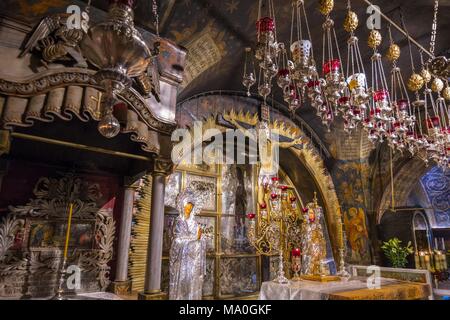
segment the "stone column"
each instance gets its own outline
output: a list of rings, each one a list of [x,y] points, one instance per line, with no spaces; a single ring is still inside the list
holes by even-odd
[[[166,178],[171,172],[173,165],[170,160],[162,159],[155,159],[152,174],[152,198],[149,236],[147,254],[147,261],[144,288],[144,292],[139,293],[139,299],[141,300],[164,299],[166,295],[161,291],[161,278],[162,256],[164,217],[164,208],[165,182]]]
[[[135,191],[138,185],[126,179],[124,186],[122,209],[120,221],[120,228],[118,240],[117,258],[116,267],[116,273],[115,280],[112,284],[112,291],[117,294],[126,294],[131,293],[131,282],[128,278],[128,264],[129,252],[131,237],[131,231],[134,197]]]

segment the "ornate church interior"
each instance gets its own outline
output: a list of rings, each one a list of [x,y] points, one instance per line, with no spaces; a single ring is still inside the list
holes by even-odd
[[[220,0],[1,0],[0,5],[0,300],[429,300],[450,300],[450,0]]]

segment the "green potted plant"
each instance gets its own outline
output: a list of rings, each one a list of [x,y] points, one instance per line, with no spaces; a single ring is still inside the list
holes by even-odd
[[[393,238],[384,243],[381,248],[388,259],[394,268],[402,268],[406,266],[407,262],[407,257],[414,252],[412,247],[411,242],[408,242],[407,246],[401,246],[402,241],[397,238]]]

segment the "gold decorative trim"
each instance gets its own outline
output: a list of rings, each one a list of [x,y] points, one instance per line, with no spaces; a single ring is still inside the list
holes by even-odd
[[[50,70],[29,78],[20,80],[12,80],[0,79],[0,94],[17,97],[30,98],[44,94],[58,88],[73,86],[90,87],[99,90],[103,89],[94,80],[95,71],[79,68],[64,68],[64,70]],[[176,127],[176,123],[167,121],[159,118],[150,110],[145,99],[133,88],[129,88],[118,96],[128,103],[139,115],[148,127],[164,134],[171,134]]]

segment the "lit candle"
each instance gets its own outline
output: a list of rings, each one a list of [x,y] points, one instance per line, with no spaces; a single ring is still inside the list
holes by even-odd
[[[420,251],[419,256],[420,261],[420,265],[421,269],[425,269],[426,265],[425,264],[425,253],[422,251]]]
[[[64,259],[67,259],[67,255],[69,243],[70,235],[71,224],[73,209],[73,203],[70,203],[69,208],[69,212],[68,223],[66,233],[65,245],[64,250]]]
[[[427,270],[431,270],[432,268],[431,269],[430,257],[429,253],[425,253],[424,259],[425,263],[425,266]]]
[[[415,263],[416,269],[421,269],[420,262],[420,260],[418,252],[416,252],[414,256]]]

